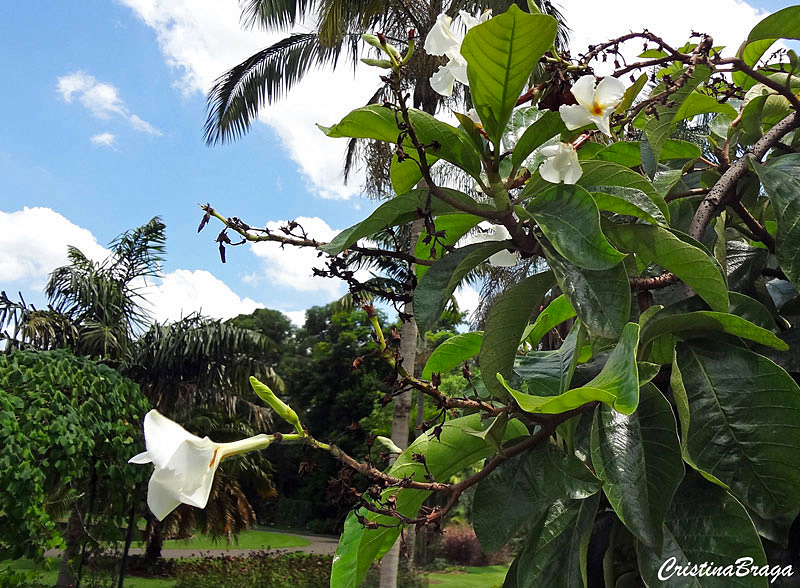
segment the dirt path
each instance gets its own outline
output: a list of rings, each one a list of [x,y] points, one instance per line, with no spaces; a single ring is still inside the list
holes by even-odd
[[[302,535],[295,533],[284,533],[277,531],[269,531],[276,534],[302,537],[311,541],[311,545],[288,547],[266,550],[270,552],[299,552],[328,555],[332,555],[335,551],[338,543],[338,538],[314,535]],[[162,549],[163,558],[187,558],[247,555],[254,552],[263,550],[231,548],[232,549],[207,549],[203,550],[187,549]],[[58,557],[62,554],[57,550],[51,550],[45,553],[45,557]],[[129,554],[134,555],[140,555],[144,553],[144,548],[131,548]]]

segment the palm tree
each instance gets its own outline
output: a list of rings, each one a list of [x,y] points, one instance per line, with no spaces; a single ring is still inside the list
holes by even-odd
[[[432,28],[439,14],[445,12],[452,16],[463,10],[473,14],[488,8],[501,12],[516,3],[525,11],[529,8],[526,0],[247,0],[243,3],[243,21],[250,27],[260,26],[268,30],[289,30],[311,17],[316,23],[316,28],[310,32],[294,33],[253,55],[218,78],[208,94],[208,115],[205,125],[205,137],[208,144],[223,143],[243,136],[263,107],[280,99],[310,71],[321,66],[337,67],[343,54],[350,65],[356,66],[362,49],[360,34],[379,31],[391,39],[406,40],[409,29],[415,29],[419,38],[424,38]],[[452,105],[469,103],[468,90],[447,99],[434,92],[428,80],[443,60],[418,50],[407,65],[408,77],[413,86],[412,106],[432,114],[449,101]],[[361,154],[366,160],[368,192],[382,194],[391,153],[385,149],[363,148]],[[406,448],[411,399],[409,390],[395,399],[392,438],[402,448]],[[401,334],[401,354],[404,368],[413,374],[418,334],[415,322],[411,319],[403,323]],[[397,552],[397,545],[383,560],[381,586],[396,586]],[[563,19],[550,0],[534,0],[540,9],[563,23]],[[352,140],[345,163],[345,179],[353,166],[360,143]],[[421,221],[411,224],[409,243],[414,246],[422,230]],[[382,87],[369,98],[368,103],[378,103],[384,97]],[[559,43],[565,46],[567,38],[566,27],[560,26]],[[404,307],[404,314],[413,315],[413,308],[410,302]]]

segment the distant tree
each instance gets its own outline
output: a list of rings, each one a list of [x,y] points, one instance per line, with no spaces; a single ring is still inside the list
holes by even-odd
[[[66,350],[40,352],[18,351],[0,356],[0,488],[0,558],[41,557],[47,548],[64,547],[58,585],[73,585],[82,545],[120,528],[146,472],[127,463],[133,448],[143,443],[139,423],[150,405],[136,384],[113,369],[87,358],[77,357]],[[56,519],[68,513],[69,518],[63,538],[56,525]]]

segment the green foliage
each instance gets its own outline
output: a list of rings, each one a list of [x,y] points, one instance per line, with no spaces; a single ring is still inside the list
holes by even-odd
[[[378,432],[388,428],[388,409],[369,413],[379,395],[410,388],[429,393],[426,417],[433,409],[441,424],[422,434],[386,471],[394,477],[436,485],[410,489],[407,482],[375,481],[346,520],[332,571],[331,585],[356,588],[399,535],[398,519],[406,524],[437,522],[442,511],[432,510],[474,485],[473,525],[486,550],[521,544],[503,586],[584,586],[601,577],[607,586],[659,584],[659,568],[672,556],[676,563],[733,565],[738,557],[751,557],[756,566],[788,561],[780,549],[796,548],[800,513],[800,112],[795,112],[800,81],[794,52],[773,54],[769,67],[758,64],[775,39],[797,37],[798,7],[790,7],[762,20],[735,58],[723,61],[733,71],[734,89],[719,69],[710,38],[688,43],[672,54],[665,46],[645,48],[638,64],[615,65],[617,80],[635,79],[617,104],[569,105],[571,83],[586,73],[586,64],[562,56],[553,47],[556,23],[529,5],[529,14],[514,6],[469,30],[460,50],[467,63],[470,94],[480,122],[459,114],[459,128],[405,105],[425,103],[422,69],[394,67],[379,101],[357,110],[326,131],[331,136],[366,137],[381,143],[395,158],[389,172],[395,188],[403,188],[363,221],[342,232],[320,251],[336,256],[364,239],[380,242],[381,231],[424,218],[425,232],[392,260],[411,252],[431,262],[415,272],[414,315],[433,350],[420,376],[392,369],[398,365],[393,346],[370,343],[370,329],[357,315],[313,308],[295,341],[299,353],[282,361],[292,405],[317,437],[336,437],[349,416]],[[467,277],[484,276],[485,291],[492,293],[473,332],[427,336]],[[540,168],[543,145],[571,142],[582,173],[574,186],[544,181]],[[567,131],[559,107],[585,109],[611,126]],[[766,585],[759,576],[668,579],[665,585]],[[461,241],[482,219],[509,230],[505,241]],[[519,264],[506,270],[487,268],[503,249],[519,253]],[[486,469],[446,487],[465,467]],[[478,371],[453,372],[477,356]],[[463,177],[462,192],[438,184]],[[363,430],[352,435],[350,449],[359,450]],[[559,147],[575,170],[572,150]],[[359,356],[359,376],[348,369]],[[441,491],[422,511],[431,490]],[[655,87],[645,89],[652,66]]]
[[[144,479],[145,471],[126,462],[143,445],[139,423],[150,406],[136,385],[110,368],[62,350],[49,352],[19,351],[0,356],[0,484],[5,490],[0,496],[0,558],[40,557],[46,549],[63,544],[55,522],[60,510],[76,501],[88,504],[88,493],[93,491],[98,498],[94,506],[112,522],[127,514],[135,487]],[[97,486],[90,490],[93,471]]]
[[[330,556],[297,553],[291,554],[270,554],[265,552],[245,557],[207,558],[199,560],[179,563],[176,568],[176,588],[327,588],[329,584],[331,561]]]

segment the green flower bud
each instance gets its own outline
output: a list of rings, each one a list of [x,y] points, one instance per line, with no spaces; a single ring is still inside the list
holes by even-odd
[[[284,420],[295,428],[300,434],[304,434],[304,432],[297,413],[289,406],[278,398],[270,388],[251,375],[250,382],[255,393],[274,411]]]
[[[364,42],[379,49],[383,49],[382,45],[379,38],[375,35],[369,34],[362,34],[361,37]]]
[[[391,61],[387,60],[381,60],[366,58],[362,58],[359,60],[368,65],[378,67],[385,69],[391,69],[392,65]]]

